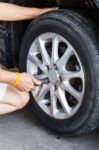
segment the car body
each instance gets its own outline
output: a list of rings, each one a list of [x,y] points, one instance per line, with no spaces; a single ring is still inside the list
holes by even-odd
[[[49,82],[44,84],[43,87],[39,87],[36,92],[31,92],[31,105],[33,110],[41,121],[45,124],[45,126],[56,132],[63,133],[67,134],[68,136],[84,134],[92,131],[99,126],[99,114],[98,107],[99,103],[98,96],[99,90],[98,81],[99,69],[98,65],[99,55],[98,32],[99,21],[98,0],[44,0],[17,0],[0,0],[0,2],[7,2],[23,6],[32,7],[54,7],[58,6],[60,10],[47,13],[41,16],[34,20],[25,21],[9,22],[0,22],[0,63],[8,68],[19,67],[22,72],[25,71],[34,75],[40,79],[42,79],[42,70],[46,74],[43,78],[47,78]],[[56,104],[54,101],[57,101],[57,109],[54,110]],[[68,47],[73,50],[68,53]],[[51,56],[51,60],[49,59],[49,55],[53,55]],[[37,100],[41,101],[40,105]],[[59,47],[57,47],[57,41]],[[39,64],[43,62],[43,65]],[[39,95],[37,93],[39,89]],[[53,97],[57,99],[53,100]],[[52,54],[50,52],[52,49]],[[67,51],[67,56],[65,51]],[[44,96],[46,97],[44,100]]]
[[[19,54],[20,52],[20,48],[24,33],[30,22],[31,21],[27,21],[11,22],[2,22],[1,20],[0,27],[0,32],[2,39],[3,42],[5,46],[1,47],[1,60],[0,60],[2,64],[8,66],[6,67],[11,68],[18,65]],[[46,0],[42,1],[38,0],[31,1],[33,0],[22,0],[18,1],[12,0],[1,0],[0,2],[4,2],[11,3],[23,6],[27,6],[42,7],[50,7],[59,6],[61,8],[76,8],[81,9],[85,8],[85,6],[87,3],[87,6],[92,8],[97,7],[89,0],[85,2],[84,0],[72,0],[68,1],[62,0]]]

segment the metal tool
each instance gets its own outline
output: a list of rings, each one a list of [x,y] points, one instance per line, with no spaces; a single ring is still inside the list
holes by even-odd
[[[46,84],[50,83],[49,82],[49,80],[47,79],[41,79],[42,82],[41,85]]]
[[[35,76],[35,78],[36,78],[42,82],[41,85],[42,86],[44,84],[48,84],[49,83],[49,79],[45,78],[46,79],[40,79],[40,78]]]

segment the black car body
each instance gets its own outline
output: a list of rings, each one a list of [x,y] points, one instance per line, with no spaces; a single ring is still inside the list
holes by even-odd
[[[0,2],[5,2],[14,4],[22,6],[33,7],[54,7],[58,6],[60,10],[47,13],[41,16],[34,20],[25,21],[9,22],[0,22],[0,63],[8,68],[19,67],[22,72],[27,72],[38,77],[42,76],[46,74],[43,78],[48,78],[49,82],[46,86],[45,91],[43,87],[39,87],[38,101],[37,100],[37,95],[35,98],[35,93],[31,92],[31,103],[32,109],[45,126],[56,132],[65,133],[70,136],[78,135],[87,133],[92,131],[99,126],[99,60],[99,9],[98,11],[99,4],[99,0],[33,0],[0,0]],[[52,94],[56,97],[57,109],[54,109],[54,106],[53,96],[49,96]],[[51,88],[47,89],[50,82],[56,91],[51,92]],[[66,56],[66,51],[68,51],[68,47],[72,50],[72,54]],[[40,107],[39,100],[42,102],[43,101],[44,106]],[[49,56],[52,57],[50,61]],[[62,64],[66,62],[65,66]],[[57,54],[57,61],[56,58],[56,52]],[[55,45],[55,39],[57,43]],[[53,108],[50,109],[51,105]],[[45,45],[41,46],[45,43]],[[58,42],[58,46],[56,46]]]
[[[4,65],[9,68],[16,66],[18,66],[18,61],[20,52],[20,48],[24,33],[30,22],[31,21],[27,21],[9,22],[2,22],[1,20],[0,25],[0,63]],[[17,0],[19,1],[13,0],[0,0],[0,2],[12,3],[13,4],[30,7],[52,7],[57,6],[61,8],[73,8],[84,9],[86,5],[90,8],[95,9],[96,7],[94,3],[92,1],[88,0],[87,1],[83,0],[68,0],[70,1],[62,0],[32,0]]]

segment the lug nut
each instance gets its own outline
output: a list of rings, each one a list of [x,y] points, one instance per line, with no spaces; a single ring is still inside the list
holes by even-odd
[[[42,82],[42,84],[48,84],[49,83],[49,79],[43,79]]]
[[[62,78],[60,77],[59,76],[60,82],[62,82]]]
[[[53,65],[55,69],[58,69],[55,63],[54,65]]]
[[[48,71],[50,68],[48,65],[47,67]]]

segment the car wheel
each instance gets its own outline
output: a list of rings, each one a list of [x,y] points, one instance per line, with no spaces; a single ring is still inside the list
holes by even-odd
[[[82,134],[87,133],[95,129],[99,124],[99,102],[98,98],[99,88],[99,60],[98,43],[96,33],[93,28],[90,24],[85,18],[74,12],[69,10],[64,11],[54,11],[43,15],[31,23],[26,32],[23,41],[21,49],[20,60],[20,65],[21,71],[25,71],[33,75],[39,79],[44,80],[48,80],[42,85],[36,87],[35,91],[31,91],[31,105],[33,110],[36,114],[39,119],[50,129],[56,132],[65,133],[70,136],[78,135]]]

